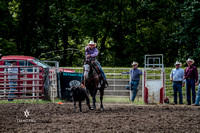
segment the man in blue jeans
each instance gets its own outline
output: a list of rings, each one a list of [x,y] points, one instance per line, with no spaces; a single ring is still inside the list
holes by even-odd
[[[121,73],[124,74],[130,74],[131,76],[131,81],[127,87],[128,88],[131,84],[131,90],[133,90],[133,94],[131,100],[131,101],[135,101],[134,100],[137,94],[138,88],[137,90],[139,83],[140,79],[140,75],[142,75],[142,72],[136,67],[138,67],[138,63],[134,61],[132,64],[133,70],[132,68],[129,72]]]
[[[194,106],[199,106],[200,98],[200,83],[199,85],[197,95],[196,99],[195,104],[192,105]]]
[[[175,64],[176,68],[172,69],[170,76],[171,83],[172,81],[173,83],[174,99],[174,104],[177,104],[177,91],[179,94],[179,104],[183,104],[182,88],[182,85],[184,88],[185,82],[184,78],[183,80],[184,74],[184,70],[180,68],[182,64],[183,63],[181,63],[177,61],[176,62]]]
[[[186,79],[186,85],[187,101],[187,105],[191,105],[191,89],[192,91],[192,102],[194,105],[195,101],[196,94],[195,89],[195,84],[199,83],[198,82],[198,74],[197,67],[194,66],[193,63],[194,65],[194,60],[189,58],[186,62],[187,62],[188,66],[185,70],[184,78]]]

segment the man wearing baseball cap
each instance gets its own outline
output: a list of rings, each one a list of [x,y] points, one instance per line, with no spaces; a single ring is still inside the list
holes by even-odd
[[[181,62],[177,61],[175,63],[176,68],[172,69],[170,76],[171,83],[172,81],[173,83],[174,100],[174,104],[177,104],[177,91],[179,94],[179,104],[183,104],[182,88],[182,85],[184,88],[185,82],[184,78],[183,80],[184,74],[184,70],[180,68],[182,64]]]
[[[193,63],[194,65],[194,60],[189,58],[188,59],[187,61],[186,61],[188,65],[188,66],[185,70],[184,78],[186,79],[186,85],[187,101],[187,105],[191,105],[191,89],[192,91],[192,102],[194,105],[195,101],[196,94],[195,89],[195,84],[199,83],[198,82],[198,74],[197,67],[194,66]]]

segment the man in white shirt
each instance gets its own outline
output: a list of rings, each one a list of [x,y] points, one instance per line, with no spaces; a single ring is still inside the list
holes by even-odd
[[[183,77],[184,77],[184,70],[180,68],[182,64],[181,62],[176,61],[175,66],[177,67],[173,69],[172,70],[170,76],[171,83],[172,81],[173,83],[174,99],[174,104],[177,104],[177,91],[179,94],[179,104],[183,104],[182,88],[182,86],[186,85],[185,84],[185,81]]]

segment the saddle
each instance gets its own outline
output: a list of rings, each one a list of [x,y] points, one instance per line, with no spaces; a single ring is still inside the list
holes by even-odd
[[[106,88],[106,83],[108,87],[108,84],[104,77],[102,75],[100,71],[100,69],[98,65],[96,64],[97,60],[95,58],[91,58],[93,59],[88,60],[87,59],[85,63],[87,64],[91,64],[90,65],[97,74],[98,74],[101,87]]]

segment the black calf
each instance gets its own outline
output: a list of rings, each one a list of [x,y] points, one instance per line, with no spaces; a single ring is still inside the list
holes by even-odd
[[[74,105],[74,109],[76,112],[76,101],[79,101],[79,104],[80,112],[82,112],[81,106],[81,102],[85,100],[86,100],[86,102],[88,106],[89,109],[91,109],[90,104],[89,95],[87,90],[82,87],[78,86],[80,87],[72,87],[71,92],[72,98],[73,96]]]

